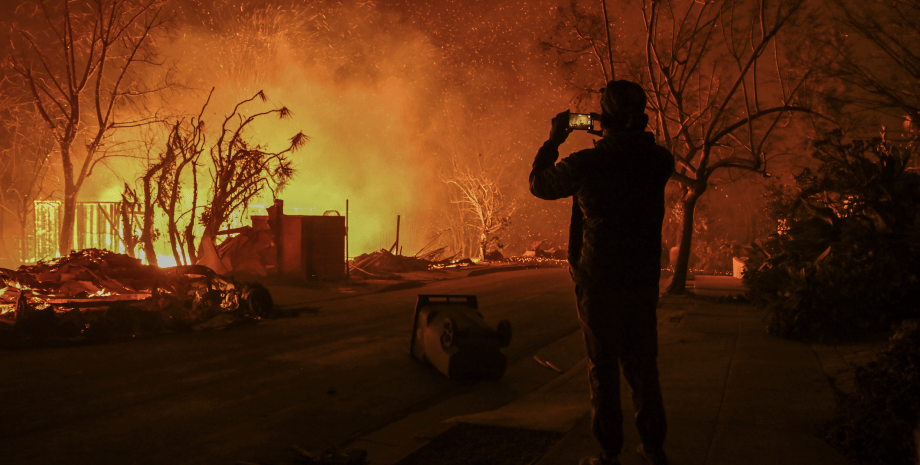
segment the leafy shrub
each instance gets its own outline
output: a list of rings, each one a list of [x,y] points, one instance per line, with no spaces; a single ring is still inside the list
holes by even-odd
[[[759,236],[765,236],[778,231],[785,231],[792,222],[806,219],[810,216],[801,209],[794,208],[798,201],[799,191],[797,184],[790,185],[771,177],[764,185],[765,190],[760,208]]]
[[[769,330],[773,334],[791,338],[822,341],[847,339],[887,329],[891,324],[920,314],[920,275],[920,176],[907,170],[915,147],[895,147],[881,139],[843,143],[839,132],[816,144],[815,158],[822,163],[816,173],[806,170],[794,178],[800,194],[787,218],[794,219],[786,231],[779,231],[752,245],[744,280],[749,289],[748,297],[767,311],[770,316]]]
[[[756,254],[748,261],[749,271],[743,276],[750,289],[747,297],[762,305],[770,316],[769,331],[773,334],[801,340],[836,341],[856,338],[861,335],[887,330],[891,324],[919,314],[917,304],[920,300],[920,285],[917,274],[920,264],[917,253],[908,253],[904,243],[895,236],[856,230],[847,232],[829,248],[834,251],[815,263],[786,251],[786,258],[767,268],[761,254]],[[787,238],[776,238],[770,246],[792,248]]]
[[[694,271],[703,274],[730,274],[732,271],[732,243],[724,236],[708,240],[701,238],[692,242],[692,256],[695,257]]]
[[[821,433],[825,441],[851,459],[865,465],[912,465],[918,463],[917,446],[913,434],[918,425],[918,415],[920,411],[920,331],[915,326],[911,329],[899,331],[893,338],[889,349],[880,353],[877,360],[864,367],[858,367],[856,371],[856,394],[840,396],[833,419],[823,427]]]
[[[689,265],[692,272],[703,274],[731,274],[732,270],[733,244],[725,234],[719,235],[714,234],[711,228],[718,220],[711,215],[709,205],[705,199],[701,199],[696,205],[695,209],[691,250]],[[668,185],[666,193],[666,207],[662,235],[665,245],[669,249],[679,244],[684,205],[680,200],[682,192],[674,187],[676,183]],[[673,272],[673,264],[667,263],[667,269]]]

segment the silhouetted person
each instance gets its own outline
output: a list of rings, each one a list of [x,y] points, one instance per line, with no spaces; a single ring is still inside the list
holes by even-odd
[[[640,438],[639,451],[653,465],[667,464],[663,448],[666,426],[658,375],[656,310],[659,292],[661,241],[665,186],[674,169],[674,158],[666,149],[655,144],[654,135],[644,130],[648,122],[644,90],[637,84],[622,80],[609,82],[601,96],[603,138],[592,148],[575,152],[557,164],[558,148],[570,134],[568,110],[554,117],[550,136],[537,153],[530,176],[530,190],[537,197],[550,201],[573,195],[573,207],[568,254],[571,275],[576,284],[577,310],[586,345],[592,408],[592,430],[602,452],[600,457],[585,457],[580,463],[584,465],[616,464],[623,445],[623,421],[619,393],[620,365],[631,388]]]

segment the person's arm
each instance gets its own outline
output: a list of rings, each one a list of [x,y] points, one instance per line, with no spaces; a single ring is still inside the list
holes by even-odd
[[[532,170],[529,177],[530,190],[533,195],[544,200],[554,200],[574,195],[577,189],[577,178],[574,165],[569,158],[559,163],[555,163],[559,156],[558,148],[566,139],[572,130],[568,128],[569,110],[557,115],[552,121],[552,127],[549,138],[538,151],[532,166]]]

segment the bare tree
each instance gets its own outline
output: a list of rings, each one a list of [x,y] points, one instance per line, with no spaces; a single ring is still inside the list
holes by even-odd
[[[566,73],[565,79],[568,84],[578,90],[575,100],[579,104],[585,104],[596,90],[610,80],[615,79],[615,64],[613,57],[612,45],[609,41],[609,29],[603,26],[609,22],[597,14],[593,8],[580,5],[577,0],[571,0],[568,6],[558,6],[559,20],[552,30],[552,40],[541,40],[540,46],[544,52],[553,51],[558,53],[560,60],[559,64]],[[606,2],[602,0],[606,15]],[[608,59],[605,67],[605,54]]]
[[[153,36],[165,25],[160,0],[61,0],[53,1],[37,0],[19,7],[20,21],[13,26],[12,51],[9,62],[18,77],[18,83],[30,94],[36,110],[52,133],[61,157],[64,205],[58,253],[65,255],[71,251],[77,198],[86,179],[106,153],[106,144],[115,131],[147,123],[150,119],[130,106],[159,89],[145,85],[141,72],[144,67],[160,67],[152,48]]]
[[[463,229],[469,228],[474,232],[476,255],[473,255],[473,248],[468,249],[471,258],[475,257],[484,258],[493,245],[501,248],[500,241],[502,234],[509,226],[516,207],[514,200],[507,200],[503,194],[497,180],[501,176],[492,176],[484,166],[481,153],[478,165],[475,169],[458,165],[456,159],[448,172],[441,174],[442,181],[449,186],[451,203],[459,207],[456,211],[456,220],[451,228],[455,243],[462,243],[464,238]]]
[[[157,159],[149,164],[140,179],[142,192],[140,197],[135,192],[134,197],[141,203],[143,216],[140,241],[144,249],[144,253],[147,263],[153,266],[159,266],[154,243],[159,236],[155,221],[157,200],[161,195],[162,187],[157,181],[162,175],[163,171],[168,170],[174,155],[168,147]]]
[[[465,99],[447,100],[438,118],[432,118],[432,131],[438,135],[436,154],[441,160],[440,179],[445,185],[442,218],[433,232],[441,246],[448,246],[453,254],[472,258],[483,257],[494,247],[502,248],[499,241],[506,230],[518,204],[507,196],[507,184],[504,173],[517,159],[510,143],[504,134],[495,131],[495,119],[502,116],[489,113],[486,108],[472,107]]]
[[[141,196],[136,195],[126,184],[126,193],[125,202],[141,203],[143,208],[143,221],[141,239],[148,261],[151,265],[158,266],[154,243],[158,236],[155,219],[158,209],[165,215],[167,233],[172,254],[176,264],[190,263],[195,257],[185,246],[186,237],[179,231],[179,219],[183,216],[188,216],[189,225],[193,228],[197,199],[193,200],[191,209],[182,214],[180,200],[183,190],[185,168],[191,167],[195,190],[193,195],[197,197],[197,161],[205,150],[206,139],[205,128],[202,116],[213,93],[213,89],[197,117],[192,117],[189,122],[182,118],[178,118],[168,126],[165,142],[155,158],[151,156],[159,134],[153,133],[148,136],[147,147],[147,165],[139,180],[141,184]]]
[[[920,3],[910,0],[885,0],[873,2],[845,2],[841,0],[834,0],[830,3],[835,6],[837,33],[829,42],[837,51],[838,58],[833,75],[846,85],[845,104],[851,104],[863,110],[879,111],[905,120],[906,130],[916,131],[920,115]],[[833,89],[828,89],[824,96],[837,101],[841,96],[833,94]]]
[[[728,169],[767,174],[768,154],[776,132],[786,126],[792,113],[812,113],[802,95],[811,86],[819,57],[815,56],[806,68],[791,67],[777,42],[778,34],[790,25],[803,8],[804,0],[710,0],[699,2],[681,2],[674,0],[639,0],[633,17],[624,12],[618,19],[621,25],[635,19],[640,20],[644,30],[644,41],[622,45],[614,52],[623,59],[620,75],[640,83],[647,92],[652,127],[659,141],[675,155],[677,166],[672,178],[681,186],[682,221],[679,253],[669,293],[684,293],[693,236],[694,207],[717,172]],[[606,50],[600,40],[601,34],[595,32],[577,40],[591,43],[591,48],[563,47],[546,42],[565,56],[595,49]],[[603,85],[601,53],[586,55],[587,71],[593,71],[597,88]]]
[[[197,175],[198,161],[205,148],[206,140],[205,127],[202,116],[207,106],[214,88],[197,116],[186,121],[182,118],[177,119],[170,127],[164,147],[156,161],[149,164],[147,170],[143,176],[145,211],[150,210],[150,215],[145,214],[145,221],[153,216],[154,204],[165,214],[167,233],[170,247],[176,264],[191,263],[195,258],[195,254],[191,252],[194,248],[185,247],[188,236],[180,233],[179,221],[182,216],[188,216],[187,232],[190,234],[194,224],[198,198],[192,199],[190,209],[183,213],[179,212],[182,206],[179,202],[183,192],[184,176],[187,168],[191,167],[194,187],[192,196],[197,198]],[[148,245],[145,241],[145,247],[153,250],[152,240]],[[150,263],[156,265],[156,260],[151,258]]]
[[[247,207],[251,199],[267,188],[274,194],[285,186],[295,173],[288,155],[303,147],[310,139],[300,131],[292,137],[288,146],[281,151],[271,152],[264,147],[247,141],[247,131],[253,122],[265,116],[274,114],[283,119],[292,116],[289,109],[282,107],[256,113],[244,117],[241,112],[242,107],[258,98],[263,102],[268,100],[261,90],[252,97],[237,104],[221,125],[218,140],[209,148],[211,188],[208,202],[200,219],[205,228],[201,241],[213,241],[234,212]]]
[[[169,241],[176,264],[190,263],[195,259],[194,246],[184,248],[194,226],[195,212],[197,208],[197,175],[198,161],[205,148],[206,140],[205,127],[202,116],[207,106],[214,88],[197,116],[190,119],[187,124],[183,119],[177,120],[171,129],[167,139],[164,157],[166,161],[158,176],[159,188],[157,202],[166,216]],[[193,180],[192,204],[191,209],[186,212],[188,214],[187,233],[185,237],[180,233],[178,221],[183,214],[179,213],[180,205],[179,201],[183,193],[183,178],[186,168],[191,168]]]
[[[18,261],[22,263],[28,260],[27,232],[36,200],[43,200],[53,192],[53,185],[49,186],[46,175],[51,167],[50,159],[54,149],[54,144],[47,130],[37,122],[34,112],[25,103],[15,103],[15,99],[9,98],[0,103],[0,240],[5,241],[3,226],[3,216],[9,212],[18,222]]]
[[[121,235],[121,239],[125,249],[125,253],[130,257],[135,258],[135,250],[137,245],[140,241],[140,237],[135,232],[141,225],[136,225],[135,213],[138,209],[141,202],[136,193],[126,182],[121,197],[120,212],[119,210],[122,230]]]

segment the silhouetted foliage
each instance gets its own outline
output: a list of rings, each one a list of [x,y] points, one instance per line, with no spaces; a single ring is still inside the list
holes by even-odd
[[[207,203],[201,216],[201,222],[205,227],[205,240],[213,240],[233,213],[247,207],[251,199],[266,189],[270,189],[274,195],[294,177],[294,167],[289,157],[292,152],[301,149],[310,138],[301,132],[294,135],[285,149],[275,152],[250,140],[250,126],[256,119],[275,114],[280,119],[290,118],[291,112],[285,106],[255,113],[246,116],[242,115],[242,108],[257,99],[266,102],[268,98],[260,91],[252,97],[239,102],[221,124],[217,140],[209,147],[211,188]]]
[[[812,340],[835,340],[851,338],[887,329],[891,324],[920,314],[920,277],[917,272],[920,267],[920,175],[908,169],[915,146],[897,147],[882,139],[862,140],[844,143],[840,131],[815,144],[815,158],[822,163],[815,173],[807,169],[795,178],[800,193],[789,215],[796,215],[798,209],[806,209],[809,218],[791,222],[788,228],[753,244],[744,279],[749,288],[749,298],[764,307],[770,316],[769,332],[783,337]]]
[[[916,122],[920,116],[920,90],[917,85],[920,73],[920,3],[913,0],[887,0],[867,2],[832,0],[828,4],[835,7],[832,12],[836,18],[835,38],[834,43],[837,58],[833,76],[848,87],[827,86],[823,91],[837,106],[852,105],[856,108],[885,113],[906,118],[907,125],[916,128]]]

